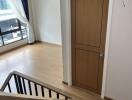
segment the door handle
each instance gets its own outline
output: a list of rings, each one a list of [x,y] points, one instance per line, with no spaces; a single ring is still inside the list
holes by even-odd
[[[100,57],[104,57],[104,53],[100,53]]]

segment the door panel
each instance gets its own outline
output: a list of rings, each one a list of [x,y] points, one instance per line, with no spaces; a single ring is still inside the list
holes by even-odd
[[[76,56],[77,54],[76,59],[76,84],[83,86],[84,86],[88,89],[92,89],[96,90],[98,85],[98,80],[97,82],[98,78],[98,73],[99,57],[99,53],[94,52],[90,51],[80,50],[81,49],[76,49]]]
[[[101,26],[102,10],[101,6],[103,5],[99,2],[102,0],[76,0],[76,42],[79,44],[88,45],[98,47],[100,46]]]
[[[72,56],[73,76],[73,85],[78,86],[82,88],[90,90],[96,93],[101,93],[102,78],[103,68],[103,62],[104,58],[103,57],[105,45],[106,28],[107,24],[108,4],[108,0],[71,0],[72,12]]]

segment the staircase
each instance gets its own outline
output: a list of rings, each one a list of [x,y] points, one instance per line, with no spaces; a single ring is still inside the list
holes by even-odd
[[[77,100],[75,97],[68,93],[63,91],[62,90],[47,84],[40,81],[36,79],[30,77],[21,73],[15,71],[11,73],[10,72],[9,76],[8,76],[0,90],[0,100],[74,100],[72,99]]]

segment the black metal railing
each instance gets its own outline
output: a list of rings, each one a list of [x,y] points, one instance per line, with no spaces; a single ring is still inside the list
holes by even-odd
[[[1,89],[0,90],[2,92],[6,91],[5,90],[5,89],[9,89],[8,90],[9,93],[13,93],[14,90],[12,90],[11,85],[11,83],[14,83],[10,81],[13,80],[15,84],[15,88],[18,94],[28,95],[33,96],[33,89],[34,91],[35,89],[35,94],[34,96],[38,96],[45,97],[46,93],[48,93],[48,97],[51,98],[52,98],[52,94],[54,93],[56,94],[56,98],[54,99],[60,99],[60,95],[62,98],[63,96],[65,100],[70,100],[72,99],[70,95],[66,92],[62,91],[62,90],[47,84],[35,79],[21,73],[15,71],[11,73],[10,73],[3,85]],[[45,89],[49,91],[47,91],[45,93]],[[39,87],[40,89],[37,88]]]
[[[0,41],[2,42],[1,46],[4,46],[11,43],[16,42],[16,41],[14,41],[9,43],[5,43],[4,39],[5,35],[7,37],[10,37],[6,35],[11,35],[11,34],[16,32],[20,32],[19,37],[21,37],[21,39],[17,40],[18,41],[23,40],[24,39],[23,35],[28,33],[27,32],[26,30],[27,30],[26,24],[22,23],[19,19],[15,18],[8,20],[1,22],[0,21],[0,37],[1,37]],[[22,24],[24,26],[22,29]],[[3,28],[2,30],[1,28],[2,26]],[[8,25],[9,24],[11,25]]]

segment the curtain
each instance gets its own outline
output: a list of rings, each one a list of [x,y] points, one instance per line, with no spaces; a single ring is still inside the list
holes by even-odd
[[[23,5],[26,16],[29,22],[30,19],[29,16],[29,10],[28,6],[29,8],[28,4],[28,0],[21,0]]]
[[[31,25],[29,21],[28,22],[29,18],[29,10],[27,14],[25,12],[26,8],[25,10],[23,4],[21,0],[9,0],[10,2],[11,7],[13,11],[19,20],[24,23],[27,24],[27,31],[28,39],[28,43],[34,43],[35,41],[34,33]]]

